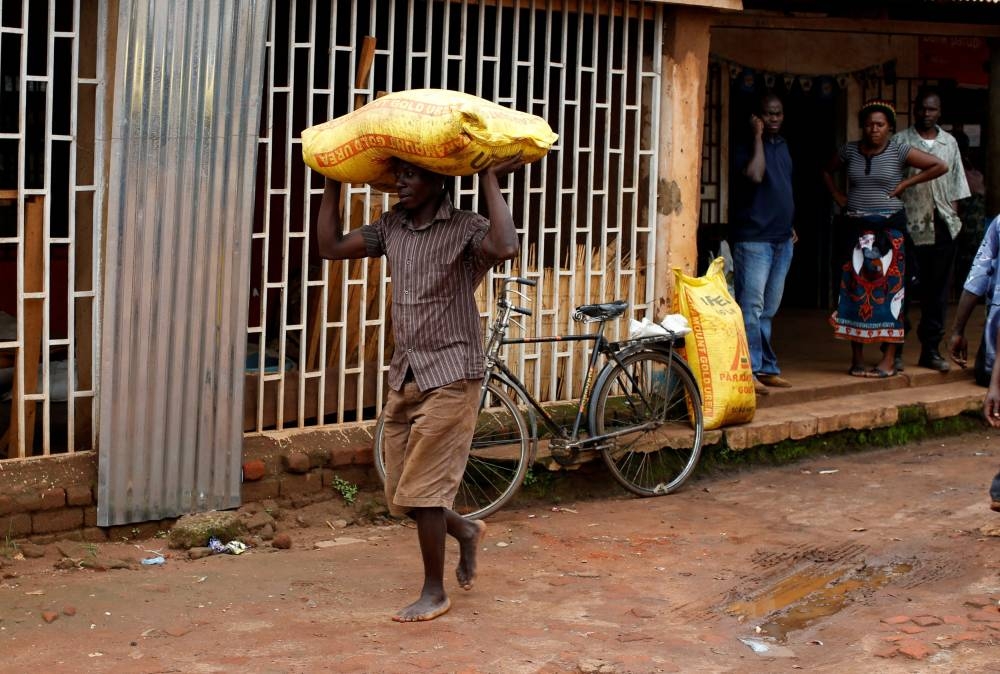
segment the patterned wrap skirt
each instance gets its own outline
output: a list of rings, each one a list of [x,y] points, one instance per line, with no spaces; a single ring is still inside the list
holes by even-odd
[[[856,242],[843,267],[837,309],[830,318],[836,338],[865,343],[902,343],[904,339],[902,308],[905,295],[906,262],[904,241],[907,224],[904,211],[900,210],[890,214],[847,215],[845,220],[857,235]]]

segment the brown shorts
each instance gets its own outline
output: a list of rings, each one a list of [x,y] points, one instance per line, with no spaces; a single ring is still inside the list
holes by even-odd
[[[390,390],[384,412],[385,421],[383,435],[386,475],[385,493],[390,512],[397,516],[405,515],[414,507],[452,507],[465,470],[477,417],[481,379],[459,381],[423,392],[411,381],[405,382],[400,392]]]

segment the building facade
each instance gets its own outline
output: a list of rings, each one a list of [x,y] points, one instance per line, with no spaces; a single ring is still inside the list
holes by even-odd
[[[947,87],[960,100],[953,123],[977,134],[987,184],[997,187],[998,67],[976,70],[970,58],[998,62],[996,25],[935,2],[917,16],[912,3],[885,2],[862,16],[845,14],[839,3],[797,2],[792,12],[771,2],[576,0],[304,0],[199,3],[75,0],[69,13],[42,3],[3,3],[0,18],[0,431],[0,525],[14,537],[154,520],[285,493],[280,479],[255,492],[242,479],[244,458],[322,444],[365,448],[364,438],[383,404],[391,349],[390,272],[378,259],[331,263],[319,260],[311,232],[323,185],[301,162],[301,129],[353,110],[385,92],[422,87],[457,89],[544,117],[561,138],[549,154],[503,186],[519,227],[521,256],[492,275],[516,273],[538,281],[526,334],[573,331],[572,306],[626,298],[638,319],[670,311],[672,266],[694,273],[726,224],[730,153],[743,113],[764,87],[788,95],[788,125],[813,161],[856,133],[851,112],[870,94],[895,99],[905,125],[914,88],[929,81]],[[829,204],[808,180],[799,185],[805,210],[793,296],[805,306],[824,306]],[[526,346],[507,355],[542,400],[566,400],[579,389],[585,350]],[[355,184],[344,197],[345,222],[358,227],[391,206],[392,197]],[[475,178],[461,178],[450,186],[458,206],[478,209]],[[494,300],[490,279],[479,297],[484,321]]]
[[[0,155],[0,261],[5,281],[0,357],[11,382],[3,448],[5,465],[36,476],[3,484],[10,493],[58,489],[45,466],[72,465],[95,486],[82,514],[84,525],[111,526],[239,505],[242,487],[241,462],[248,445],[349,425],[371,425],[383,401],[392,333],[386,303],[391,275],[377,260],[331,264],[317,259],[310,231],[323,183],[302,165],[300,130],[352,110],[384,92],[419,87],[459,89],[546,118],[561,138],[548,156],[511,180],[504,190],[521,228],[522,257],[498,273],[516,272],[539,280],[531,331],[573,330],[568,309],[582,302],[627,298],[640,316],[668,309],[670,266],[694,267],[698,207],[698,173],[710,16],[740,7],[739,1],[659,2],[540,0],[505,2],[370,0],[179,3],[76,0],[71,15],[37,3],[4,3],[0,23],[0,78],[5,89]],[[525,349],[510,355],[540,397],[557,401],[579,386],[582,352],[572,349],[548,352]],[[353,228],[391,206],[390,197],[359,185],[348,189],[343,210]],[[453,193],[460,207],[477,209],[474,179],[455,179]],[[37,533],[33,510],[14,534]],[[492,283],[481,290],[484,317],[492,301]]]

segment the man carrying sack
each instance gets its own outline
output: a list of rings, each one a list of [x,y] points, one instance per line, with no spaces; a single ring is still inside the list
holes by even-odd
[[[388,378],[390,389],[385,409],[386,494],[391,514],[411,517],[416,523],[425,575],[419,600],[400,610],[392,619],[400,622],[427,621],[445,613],[451,607],[443,582],[446,533],[457,539],[461,550],[456,574],[459,586],[470,590],[476,573],[476,550],[485,532],[484,522],[466,520],[451,509],[465,470],[475,425],[484,370],[483,340],[474,292],[492,266],[517,256],[519,243],[512,216],[500,192],[499,179],[524,165],[520,155],[494,163],[479,173],[479,184],[490,218],[454,208],[446,188],[448,178],[398,159],[393,162],[399,203],[371,224],[344,235],[338,209],[341,184],[327,178],[318,217],[317,238],[320,255],[327,260],[386,256],[392,272],[392,312],[395,347]]]

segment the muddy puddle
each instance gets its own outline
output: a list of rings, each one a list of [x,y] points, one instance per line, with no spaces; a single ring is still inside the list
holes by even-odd
[[[787,577],[751,600],[735,602],[725,608],[727,613],[749,619],[767,618],[759,627],[764,635],[783,641],[790,632],[801,629],[840,611],[858,595],[879,588],[911,571],[913,565],[906,563],[893,563],[881,566],[827,570],[811,568]]]

